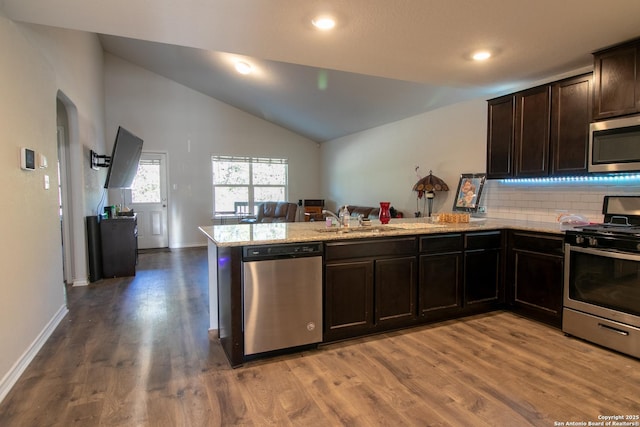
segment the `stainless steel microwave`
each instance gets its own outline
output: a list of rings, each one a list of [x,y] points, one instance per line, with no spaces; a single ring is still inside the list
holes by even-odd
[[[608,172],[631,171],[640,171],[640,116],[634,116],[591,123],[589,141],[589,172]]]

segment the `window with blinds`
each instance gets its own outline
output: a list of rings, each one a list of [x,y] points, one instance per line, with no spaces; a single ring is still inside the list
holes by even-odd
[[[218,156],[212,156],[213,186],[213,208],[214,214],[255,214],[257,206],[262,202],[271,201],[286,201],[288,192],[288,159]]]

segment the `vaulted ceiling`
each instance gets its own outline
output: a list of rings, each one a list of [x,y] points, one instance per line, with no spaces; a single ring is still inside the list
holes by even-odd
[[[540,0],[523,2],[502,0],[303,0],[120,0],[100,1],[74,0],[0,0],[6,16],[16,21],[98,33],[106,51],[212,97],[320,142],[388,123],[468,99],[481,97],[488,98],[571,72],[588,68],[592,63],[592,51],[640,36],[640,1]],[[331,14],[338,21],[333,31],[319,31],[310,24],[317,14]],[[495,55],[485,62],[473,62],[469,55],[477,49],[490,49]],[[239,58],[253,66],[254,73],[240,76],[232,66]]]

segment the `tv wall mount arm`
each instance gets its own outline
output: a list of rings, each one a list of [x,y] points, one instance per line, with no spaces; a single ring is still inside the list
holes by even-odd
[[[99,155],[95,152],[92,150],[90,150],[90,162],[91,168],[95,170],[99,170],[100,167],[109,167],[110,165],[111,160],[111,156],[103,155]]]

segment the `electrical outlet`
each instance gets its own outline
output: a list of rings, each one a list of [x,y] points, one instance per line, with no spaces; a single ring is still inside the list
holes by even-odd
[[[486,213],[486,206],[479,206],[477,210],[478,213]]]

